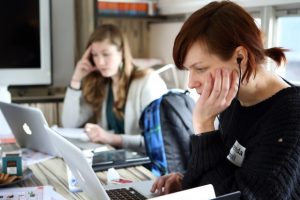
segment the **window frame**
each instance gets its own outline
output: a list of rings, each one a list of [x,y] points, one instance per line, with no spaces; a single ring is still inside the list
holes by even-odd
[[[278,20],[280,17],[299,16],[300,16],[300,2],[298,3],[286,4],[276,5],[272,5],[256,7],[250,7],[245,9],[254,17],[252,18],[260,18],[261,20],[261,27],[260,27],[262,31],[266,37],[266,39],[264,42],[264,47],[266,48],[270,48],[276,46],[277,46],[277,36]],[[266,65],[267,69],[269,69],[273,71],[276,71],[276,67],[275,69],[273,62],[267,62]],[[296,80],[291,80],[292,83],[300,86],[300,78]]]

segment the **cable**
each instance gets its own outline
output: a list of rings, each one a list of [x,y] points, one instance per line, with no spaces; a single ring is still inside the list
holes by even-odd
[[[242,78],[242,72],[241,68],[242,58],[237,58],[237,62],[239,66],[239,73],[240,71],[239,77],[238,90],[235,97],[237,100],[238,94],[239,96],[241,82]]]

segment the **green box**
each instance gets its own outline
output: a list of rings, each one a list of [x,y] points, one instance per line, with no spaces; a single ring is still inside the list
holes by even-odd
[[[2,172],[6,174],[14,175],[18,176],[22,176],[22,158],[20,154],[18,153],[4,153],[2,157]]]

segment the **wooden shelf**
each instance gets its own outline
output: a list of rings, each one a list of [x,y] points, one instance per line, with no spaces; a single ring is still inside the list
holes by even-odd
[[[26,88],[16,88],[10,89],[11,94],[13,103],[41,103],[62,102],[64,98],[65,94],[65,87],[58,88],[52,87],[42,87],[30,88],[32,87]]]
[[[148,15],[135,15],[117,14],[108,14],[98,13],[97,15],[97,19],[111,18],[112,19],[122,19],[139,20],[143,20],[149,22],[164,22],[169,21],[167,22],[174,21],[181,21],[185,20],[185,15],[156,15],[152,16]]]
[[[100,18],[107,18],[124,19],[141,20],[145,20],[151,22],[160,21],[164,21],[168,19],[168,17],[166,16],[157,15],[157,16],[140,15],[134,15],[118,14],[97,14],[97,17]]]
[[[171,15],[162,15],[155,9],[151,10],[151,9],[146,12],[129,12],[125,9],[121,9],[115,8],[111,9],[100,8],[102,7],[98,5],[99,1],[98,0],[94,0],[94,27],[96,28],[103,24],[113,24],[119,27],[126,35],[130,44],[131,52],[134,58],[149,58],[149,46],[150,46],[148,38],[150,37],[150,25],[157,23],[163,23],[178,22],[183,21],[187,18],[185,14]],[[125,0],[121,2],[148,2],[151,6],[151,1],[143,0]],[[131,11],[130,7],[128,10]],[[114,2],[115,0],[110,1]],[[135,11],[134,9],[131,10]]]
[[[12,100],[12,102],[15,103],[48,103],[63,102],[65,94],[55,94],[55,95],[43,96],[32,96],[14,97],[13,95]]]

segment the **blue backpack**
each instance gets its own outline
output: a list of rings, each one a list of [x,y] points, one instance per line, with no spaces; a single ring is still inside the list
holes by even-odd
[[[151,160],[151,171],[157,176],[165,175],[171,172],[178,172],[185,173],[190,153],[190,137],[193,133],[192,118],[192,110],[195,104],[194,100],[189,95],[188,91],[171,90],[160,98],[153,101],[144,109],[139,122],[140,126],[143,131],[146,149],[146,151]]]

